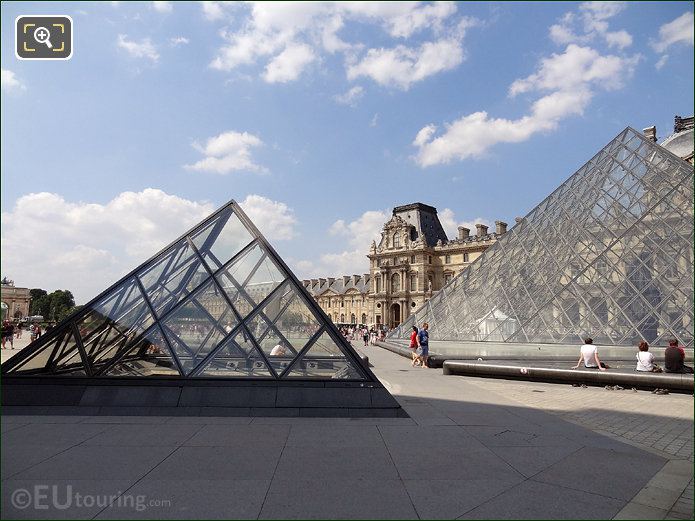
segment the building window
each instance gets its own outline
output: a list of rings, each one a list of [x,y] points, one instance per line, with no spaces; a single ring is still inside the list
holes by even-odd
[[[377,293],[381,292],[381,276],[377,275],[375,278],[375,292]]]
[[[326,303],[326,307],[328,308],[332,307],[331,306],[330,300],[327,300]]]
[[[376,265],[378,268],[381,264],[381,259],[376,259]]]
[[[444,279],[445,284],[449,283],[450,282],[452,278],[452,274],[450,273],[446,273]]]
[[[345,316],[346,315],[342,314],[340,316],[340,321],[341,323],[345,323]]]
[[[463,262],[469,262],[469,255],[468,253],[464,253],[463,256]]]
[[[428,264],[431,264],[432,262],[432,257],[430,256],[428,256]]]
[[[417,291],[417,276],[418,275],[414,274],[410,276],[410,291],[414,291],[413,292]]]
[[[393,236],[393,247],[395,248],[400,247],[400,236],[398,232],[395,232]]]
[[[345,302],[341,300],[341,307],[344,307],[345,306]]]
[[[446,264],[450,264],[451,262],[451,255],[447,254],[445,257],[445,262]]]
[[[391,278],[391,290],[392,292],[396,292],[400,291],[400,274],[396,273],[394,273]]]
[[[414,263],[416,262],[416,257],[415,255],[411,255],[411,261],[409,262]]]

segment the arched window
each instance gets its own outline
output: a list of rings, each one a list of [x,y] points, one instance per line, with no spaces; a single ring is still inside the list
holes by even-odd
[[[367,323],[367,315],[363,313],[361,316],[361,323],[364,325],[368,324]]]
[[[350,319],[351,324],[356,324],[356,317],[354,313],[352,314],[351,315],[351,321]]]
[[[393,236],[393,247],[395,248],[400,247],[400,236],[399,232],[395,232]]]
[[[391,290],[392,292],[396,292],[400,291],[401,282],[399,273],[394,273],[391,278]]]
[[[344,323],[345,321],[345,316],[346,315],[342,314],[340,316],[340,323]]]
[[[413,292],[417,291],[417,274],[411,274],[410,279],[410,291],[414,291]]]
[[[375,278],[375,292],[377,293],[381,292],[381,276],[379,275],[378,274]]]

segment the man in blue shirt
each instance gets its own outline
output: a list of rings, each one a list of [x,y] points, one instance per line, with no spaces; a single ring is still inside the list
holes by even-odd
[[[428,357],[428,346],[429,338],[428,327],[429,327],[427,322],[425,322],[422,327],[418,334],[418,344],[421,352],[420,354],[420,358],[422,362],[422,367],[428,367],[427,363]]]

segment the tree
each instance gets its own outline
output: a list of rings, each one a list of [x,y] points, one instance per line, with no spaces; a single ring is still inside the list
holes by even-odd
[[[30,290],[30,295],[31,299],[30,310],[29,315],[40,315],[44,316],[48,311],[48,300],[44,297],[47,297],[47,291],[39,288],[35,288]],[[44,300],[40,299],[44,298]]]
[[[44,318],[54,321],[59,321],[67,315],[75,305],[74,297],[69,290],[57,290],[48,295],[49,301],[49,309],[48,316],[44,315]]]

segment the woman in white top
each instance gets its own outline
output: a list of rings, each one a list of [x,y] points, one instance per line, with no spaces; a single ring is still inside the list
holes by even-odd
[[[649,346],[647,342],[643,341],[638,344],[638,350],[637,355],[636,354],[637,362],[636,370],[643,372],[660,372],[661,370],[654,362],[654,355],[648,351]]]
[[[593,338],[587,338],[584,340],[585,344],[581,348],[578,363],[571,369],[577,369],[583,361],[586,368],[593,369],[598,369],[602,371],[608,368],[606,364],[600,361],[597,348],[593,343]]]

